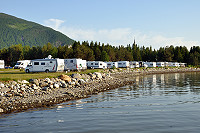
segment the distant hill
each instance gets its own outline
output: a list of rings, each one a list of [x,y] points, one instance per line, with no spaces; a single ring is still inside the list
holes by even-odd
[[[48,27],[43,26],[39,24],[21,19],[13,16],[2,13],[0,13],[0,49],[2,48],[6,48],[12,45],[13,44],[19,44],[32,46],[42,46],[48,43],[49,42],[55,46],[64,45],[69,45],[73,44],[74,40],[71,39],[65,35]]]

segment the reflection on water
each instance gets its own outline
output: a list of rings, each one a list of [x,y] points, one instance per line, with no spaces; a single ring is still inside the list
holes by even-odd
[[[187,132],[199,132],[200,128],[199,126],[200,116],[199,114],[200,110],[200,73],[194,73],[184,73],[164,74],[148,75],[142,77],[138,76],[133,79],[135,83],[131,85],[100,93],[89,98],[76,100],[57,105],[55,108],[43,110],[31,111],[15,114],[8,115],[5,117],[0,118],[0,131],[3,132],[62,132],[69,132],[83,132],[88,133],[101,132],[103,133],[108,132],[112,133],[114,132],[118,133],[125,132],[155,133],[166,132],[180,132],[178,133]]]

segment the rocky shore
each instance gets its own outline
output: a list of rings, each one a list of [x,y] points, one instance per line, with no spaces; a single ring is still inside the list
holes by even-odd
[[[0,114],[15,112],[19,112],[33,108],[48,107],[53,105],[71,100],[89,97],[89,96],[93,94],[97,94],[100,92],[108,90],[113,89],[133,83],[133,80],[129,80],[137,75],[141,75],[163,73],[187,72],[200,71],[200,68],[172,68],[168,69],[162,68],[150,68],[146,69],[108,69],[101,73],[98,72],[86,74],[73,74],[69,76],[67,75],[62,75],[56,78],[35,79],[31,79],[28,81],[25,80],[21,81],[11,81],[4,83],[0,81]]]

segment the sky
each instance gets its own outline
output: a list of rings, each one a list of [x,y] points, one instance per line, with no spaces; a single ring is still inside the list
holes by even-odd
[[[26,20],[35,22],[54,29],[61,32],[71,38],[77,41],[95,41],[116,46],[122,45],[127,46],[127,44],[133,44],[134,39],[139,46],[151,47],[155,49],[172,45],[177,46],[185,46],[189,49],[193,46],[200,46],[200,7],[200,0],[0,0],[0,12],[15,16]]]

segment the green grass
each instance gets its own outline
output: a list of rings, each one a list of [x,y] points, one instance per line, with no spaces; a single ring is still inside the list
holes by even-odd
[[[63,72],[59,72],[47,73],[43,72],[39,73],[25,73],[25,71],[18,69],[0,69],[0,81],[6,82],[4,81],[10,81],[15,80],[13,81],[21,80],[38,79],[50,78],[54,78],[60,76],[62,74],[70,75],[74,73],[86,74],[91,73],[104,71],[100,69],[91,69],[79,72],[67,72],[69,73]]]

